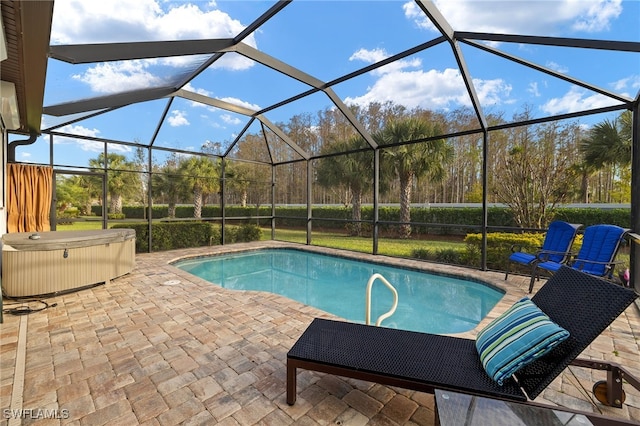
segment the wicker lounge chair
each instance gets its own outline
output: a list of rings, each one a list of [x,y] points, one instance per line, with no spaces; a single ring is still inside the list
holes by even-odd
[[[534,398],[571,363],[609,371],[608,380],[604,385],[605,401],[614,406],[622,406],[622,377],[629,373],[617,365],[605,365],[601,362],[574,359],[627,308],[637,296],[635,291],[563,266],[531,299],[550,318],[571,333],[569,337],[545,355],[518,371],[510,378],[501,386],[487,375],[482,365],[473,339],[414,332],[318,318],[313,321],[287,354],[287,404],[294,404],[296,399],[296,384],[297,368],[311,370],[432,393],[436,388],[514,401],[526,401]],[[632,384],[638,384],[634,377]]]
[[[505,276],[505,280],[507,280],[512,263],[532,267],[536,262],[545,261],[552,261],[561,264],[565,263],[570,257],[570,251],[578,229],[583,225],[579,224],[573,224],[563,221],[553,221],[549,226],[545,235],[542,247],[534,253],[523,252],[518,244],[511,247],[512,252],[509,256]]]
[[[585,228],[581,248],[577,254],[565,263],[570,267],[595,276],[612,279],[616,263],[615,259],[620,246],[629,230],[615,225],[603,224],[597,224]],[[533,264],[529,290],[530,294],[533,289],[535,280],[539,277],[540,272],[545,272],[549,274],[555,273],[564,264],[548,259],[544,259]]]

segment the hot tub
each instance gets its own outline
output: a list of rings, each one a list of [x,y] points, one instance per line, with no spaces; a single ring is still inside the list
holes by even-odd
[[[135,229],[109,229],[107,230],[59,231],[32,233],[10,233],[2,236],[2,286],[4,294],[11,297],[18,297],[43,295],[74,290],[101,283],[107,283],[112,279],[131,272],[135,264]]]

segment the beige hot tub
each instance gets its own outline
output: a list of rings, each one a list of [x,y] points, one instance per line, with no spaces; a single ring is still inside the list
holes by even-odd
[[[34,296],[69,291],[100,283],[107,283],[112,279],[131,272],[135,263],[135,231],[131,229],[110,229],[103,230],[69,231],[30,233],[10,233],[2,236],[2,288],[5,295],[12,297]]]

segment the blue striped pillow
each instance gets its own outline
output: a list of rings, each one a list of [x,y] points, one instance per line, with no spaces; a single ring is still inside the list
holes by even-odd
[[[552,321],[529,298],[525,297],[517,302],[505,312],[494,320],[478,333],[476,340],[476,347],[482,364],[488,375],[500,385],[519,369],[538,358],[542,356],[569,336],[569,332]]]

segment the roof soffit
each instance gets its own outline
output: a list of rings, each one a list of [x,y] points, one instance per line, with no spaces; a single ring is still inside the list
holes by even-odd
[[[3,61],[0,67],[0,75],[2,80],[15,83],[20,119],[20,125],[19,132],[39,134],[41,123],[47,65],[47,54],[49,47],[54,1],[21,1],[3,0],[1,4],[3,21],[7,43],[7,59]]]

